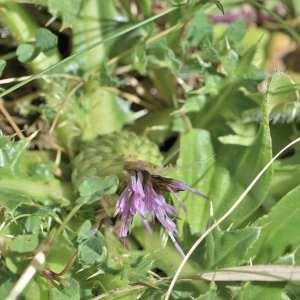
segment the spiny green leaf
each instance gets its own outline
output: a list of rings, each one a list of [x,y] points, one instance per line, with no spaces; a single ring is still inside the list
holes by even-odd
[[[300,190],[300,186],[298,186],[282,198],[272,209],[269,214],[259,219],[256,223],[257,226],[261,226],[262,230],[260,238],[255,244],[253,248],[250,252],[251,256],[255,258],[255,262],[262,263],[271,262],[283,255],[285,250],[290,246],[290,251],[300,246],[300,237],[297,229],[300,224],[300,217],[299,219],[300,211],[299,202]]]
[[[12,211],[24,203],[31,203],[34,201],[40,201],[46,204],[57,202],[64,206],[69,203],[66,195],[71,191],[64,184],[53,176],[49,176],[47,172],[43,174],[39,173],[35,174],[37,164],[41,164],[44,159],[49,162],[49,157],[42,158],[43,155],[27,152],[26,148],[29,143],[29,139],[23,139],[17,142],[12,142],[8,137],[0,136],[0,204]]]
[[[267,96],[269,103],[270,115],[270,119],[274,124],[279,123],[291,122],[295,120],[299,115],[300,108],[299,107],[299,92],[295,88],[295,82],[286,74],[279,72],[274,74],[273,74],[269,81],[268,87]]]
[[[270,77],[268,81],[268,87],[266,95],[267,102],[267,108],[269,111],[269,120],[274,124],[280,123],[279,124],[292,122],[299,117],[300,112],[299,101],[299,93],[296,88],[295,83],[288,75],[281,72],[277,72]],[[251,121],[256,122],[261,120],[261,115],[260,111],[256,108],[247,110],[243,114],[243,119],[248,122]]]
[[[283,161],[279,161],[274,163],[274,173],[271,184],[270,192],[272,196],[279,200],[281,198],[290,191],[299,185],[300,171],[300,165],[296,163],[290,163]]]
[[[234,202],[243,191],[251,182],[258,173],[272,158],[272,146],[269,125],[267,105],[263,102],[262,109],[263,119],[253,144],[245,149],[235,146],[226,145],[220,149],[219,168],[213,179],[211,188],[212,192],[211,196],[213,200],[215,217],[222,215]],[[248,195],[246,199],[225,222],[224,226],[231,224],[236,227],[248,218],[259,206],[263,202],[267,195],[272,176],[272,168],[270,168],[260,180],[252,191]]]
[[[219,229],[215,230],[213,234],[209,236],[206,242],[202,260],[205,265],[207,269],[227,267],[231,266],[240,265],[247,262],[248,258],[247,254],[249,249],[253,246],[254,242],[259,238],[260,234],[260,228],[256,227],[247,227],[240,230],[223,231]]]

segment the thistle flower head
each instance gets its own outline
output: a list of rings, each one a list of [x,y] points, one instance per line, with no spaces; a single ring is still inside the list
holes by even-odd
[[[127,186],[121,194],[117,202],[115,215],[120,215],[121,219],[121,225],[119,229],[119,236],[123,238],[127,236],[132,220],[135,215],[139,215],[142,219],[146,228],[150,231],[152,230],[148,221],[148,217],[150,216],[152,220],[157,219],[164,228],[176,247],[180,254],[184,256],[183,252],[175,238],[177,231],[175,223],[173,220],[177,213],[175,207],[168,203],[162,194],[166,192],[174,195],[180,191],[189,191],[200,196],[205,197],[203,194],[193,189],[181,181],[157,175],[152,175],[149,170],[141,160],[137,162],[125,162],[125,170],[129,173],[130,179]]]

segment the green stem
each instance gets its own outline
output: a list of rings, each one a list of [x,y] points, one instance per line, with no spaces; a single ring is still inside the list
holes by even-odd
[[[74,24],[73,28],[73,43],[74,47],[73,52],[75,53],[83,49],[90,41],[102,39],[104,38],[105,22],[109,21],[113,21],[116,13],[112,1],[87,0],[83,4],[80,15],[77,20]],[[106,44],[101,43],[92,50],[89,55],[82,56],[77,60],[80,64],[80,67],[86,71],[95,66],[99,66],[100,64],[104,62],[106,55],[106,49],[110,46]]]

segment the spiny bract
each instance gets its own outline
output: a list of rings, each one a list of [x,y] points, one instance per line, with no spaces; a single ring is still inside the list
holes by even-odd
[[[99,176],[99,177],[112,175],[116,175],[122,178],[124,173],[124,163],[127,161],[143,161],[153,166],[161,167],[163,158],[159,151],[158,146],[145,137],[139,136],[132,132],[128,131],[120,131],[112,134],[101,136],[93,140],[82,145],[81,150],[73,162],[73,167],[72,180],[75,186],[78,186],[87,176]]]

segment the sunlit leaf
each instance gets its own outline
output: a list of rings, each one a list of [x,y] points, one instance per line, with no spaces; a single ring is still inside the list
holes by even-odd
[[[224,231],[217,229],[207,240],[205,244],[205,248],[203,252],[203,261],[207,269],[217,268],[231,266],[239,265],[247,262],[248,258],[247,254],[249,250],[258,239],[260,235],[260,228],[256,227],[247,227],[240,230],[236,230]]]
[[[57,46],[58,40],[57,36],[50,31],[50,30],[43,28],[39,28],[36,33],[36,45],[41,51],[46,52],[50,50],[51,50]]]
[[[106,256],[106,250],[104,246],[104,242],[103,237],[99,232],[93,232],[90,221],[85,221],[81,226],[79,230],[77,239],[79,243],[79,249],[78,247],[79,254],[79,258],[82,264],[86,264],[90,265],[95,263],[99,263],[103,262]]]
[[[34,45],[27,43],[23,43],[19,45],[16,52],[18,59],[20,62],[25,63],[32,61],[39,53],[39,52],[34,46]]]
[[[79,284],[75,279],[71,278],[66,282],[65,286],[62,286],[58,288],[54,288],[54,287],[50,289],[50,295],[52,299],[59,300],[80,300],[80,288]]]
[[[187,42],[191,43],[192,46],[201,46],[201,42],[205,39],[207,39],[211,40],[212,38],[213,27],[212,26],[209,22],[207,16],[202,12],[204,11],[199,10],[195,15],[191,21],[191,23],[186,32],[185,37],[183,41],[183,45],[186,45]]]
[[[217,291],[217,287],[216,286],[213,282],[210,286],[209,290],[204,294],[201,295],[197,298],[195,299],[200,300],[215,300],[219,299]]]
[[[261,226],[262,228],[261,236],[250,252],[255,261],[260,263],[265,262],[271,262],[284,254],[285,250],[289,247],[292,249],[300,245],[300,239],[297,230],[297,225],[299,221],[300,207],[299,209],[298,202],[300,189],[299,185],[282,198],[272,209],[267,215],[262,217],[256,222],[257,226]]]
[[[236,44],[240,42],[244,36],[246,32],[246,24],[242,21],[236,21],[229,26],[225,33],[226,37],[230,43],[234,43]]]
[[[14,252],[23,253],[30,252],[36,249],[39,244],[39,240],[37,235],[35,234],[28,234],[26,235],[20,235],[13,239],[9,244],[9,249]]]
[[[214,152],[209,132],[203,130],[193,129],[186,133],[182,134],[180,142],[180,149],[179,158],[177,163],[179,172],[178,175],[182,180],[194,188],[204,193],[204,194],[209,192],[210,181],[211,181],[214,168]],[[192,233],[198,233],[202,231],[207,224],[209,217],[209,202],[202,199],[198,196],[193,195],[191,192],[182,197],[186,208],[186,212],[182,213],[181,220],[185,220],[189,225]]]
[[[254,284],[249,283],[244,286],[237,292],[235,297],[234,298],[234,299],[239,300],[248,300],[265,299],[280,300],[284,299],[287,300],[290,298],[284,298],[284,294],[281,287],[271,286],[262,286]]]
[[[71,1],[66,0],[62,1],[58,0],[48,0],[48,5],[50,13],[54,15],[62,18],[64,27],[70,27],[76,19],[76,18],[80,11],[81,3],[82,5],[82,0],[76,0],[69,2]]]
[[[55,202],[65,205],[69,203],[67,199],[70,189],[54,177],[52,173],[50,176],[47,172],[43,174],[36,174],[37,166],[42,167],[42,163],[43,159],[49,163],[49,158],[45,157],[42,159],[43,155],[39,156],[38,154],[32,155],[26,149],[29,143],[29,140],[24,139],[17,142],[13,142],[7,137],[0,136],[0,202],[3,206],[13,210],[24,203],[31,203],[34,201],[38,201],[49,204]]]
[[[213,201],[215,217],[219,216],[225,212],[236,201],[238,197],[251,182],[258,173],[272,157],[272,149],[267,109],[265,104],[262,108],[263,119],[253,144],[245,149],[239,148],[236,146],[224,146],[220,153],[220,162],[221,164],[216,172],[212,182],[211,190],[212,190],[211,196]],[[272,176],[272,169],[271,167],[256,185],[252,192],[249,193],[245,200],[230,216],[226,223],[227,225],[231,224],[236,227],[249,217],[259,206],[264,200],[267,195]]]
[[[79,192],[82,197],[90,197],[94,195],[101,196],[104,194],[111,194],[115,193],[118,186],[118,178],[115,176],[110,176],[102,178],[94,176],[86,178],[80,185],[79,188]]]

